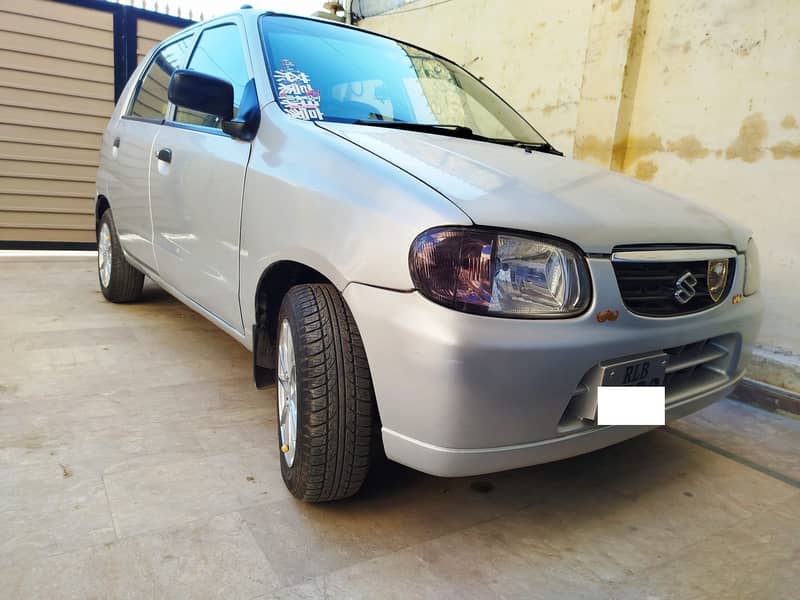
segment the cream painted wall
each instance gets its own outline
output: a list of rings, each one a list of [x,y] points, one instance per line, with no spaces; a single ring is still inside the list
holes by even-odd
[[[591,1],[542,0],[538,1],[454,0],[423,10],[392,13],[362,20],[358,25],[416,44],[448,57],[479,77],[524,115],[556,147],[566,152],[572,152],[581,82],[583,76],[592,6]],[[432,2],[423,0],[412,5],[416,9]]]
[[[800,353],[800,248],[800,103],[800,1],[790,0],[709,2],[705,0],[577,0],[563,1],[421,0],[391,13],[363,20],[358,25],[432,49],[462,64],[510,102],[553,143],[569,155],[624,172],[724,212],[753,228],[760,250],[767,312],[760,340],[763,348],[751,374],[759,379],[800,391],[798,360]]]
[[[732,216],[752,228],[761,253],[763,286],[768,310],[760,340],[766,345],[800,354],[800,159],[800,2],[793,0],[707,2],[703,0],[684,0],[678,11],[671,0],[651,0],[624,166],[624,172],[695,199]]]

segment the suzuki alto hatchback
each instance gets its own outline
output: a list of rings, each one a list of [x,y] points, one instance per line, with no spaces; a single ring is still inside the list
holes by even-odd
[[[618,174],[564,158],[509,105],[458,65],[415,46],[339,24],[248,9],[182,30],[153,49],[129,80],[103,136],[96,202],[100,288],[110,302],[137,300],[146,275],[252,350],[255,383],[261,387],[275,382],[279,440],[275,451],[287,486],[300,499],[322,502],[358,492],[376,450],[394,461],[440,476],[472,475],[556,460],[604,447],[647,431],[651,426],[606,426],[598,422],[598,391],[632,384],[663,388],[662,415],[668,420],[693,412],[726,395],[742,377],[761,321],[757,252],[748,231],[701,207]]]

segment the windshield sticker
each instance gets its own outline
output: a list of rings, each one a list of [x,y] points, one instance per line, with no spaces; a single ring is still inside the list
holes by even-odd
[[[278,89],[278,102],[281,106],[291,117],[303,120],[323,119],[323,114],[319,108],[320,100],[320,92],[313,88],[307,74],[297,69],[293,62],[284,58],[281,62],[281,69],[273,72],[275,82]]]

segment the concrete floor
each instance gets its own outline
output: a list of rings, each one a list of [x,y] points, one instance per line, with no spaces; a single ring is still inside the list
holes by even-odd
[[[116,307],[102,300],[92,261],[30,262],[2,259],[0,263],[0,587],[3,598],[381,598],[754,598],[795,598],[800,587],[800,422],[727,400],[674,425],[604,451],[554,464],[470,479],[436,479],[390,463],[377,470],[359,498],[335,504],[311,506],[293,500],[284,489],[279,474],[272,390],[257,391],[251,383],[251,356],[236,342],[150,284],[142,303]]]

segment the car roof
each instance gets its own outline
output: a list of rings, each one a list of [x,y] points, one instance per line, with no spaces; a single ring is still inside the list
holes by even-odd
[[[246,7],[242,8],[222,14],[187,27],[183,31],[200,27],[204,27],[218,20],[222,20],[235,15],[241,16],[247,20],[255,19],[263,15],[294,18],[315,22],[337,27],[343,27],[357,30],[366,33],[371,33],[377,35],[381,35],[356,26],[342,22],[324,18],[287,13],[260,8]]]

